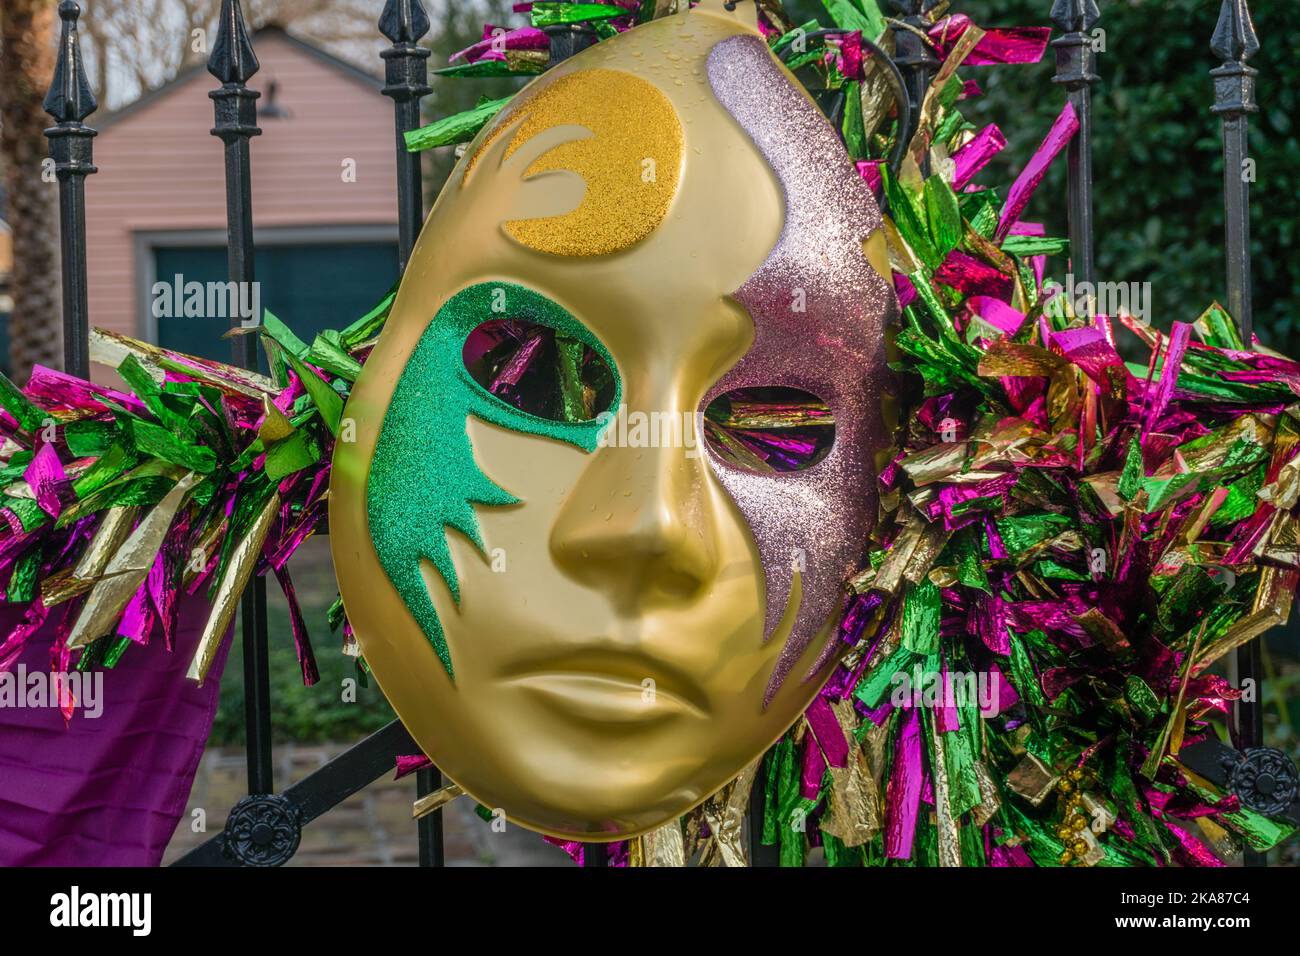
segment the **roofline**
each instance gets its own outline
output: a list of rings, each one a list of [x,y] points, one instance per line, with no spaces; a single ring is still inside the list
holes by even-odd
[[[255,32],[254,36],[263,33],[272,33],[279,34],[291,44],[324,63],[336,69],[373,92],[380,93],[384,84],[382,80],[349,62],[328,52],[323,48],[298,37],[279,25],[269,25]]]
[[[279,36],[296,48],[339,72],[372,92],[379,93],[384,85],[380,79],[315,45],[294,35],[279,25],[270,24],[253,31],[252,39],[266,35]],[[102,130],[170,93],[173,89],[191,78],[194,74],[206,72],[206,63],[196,62],[186,67],[165,83],[146,92],[121,108],[96,118],[95,124],[96,130]]]

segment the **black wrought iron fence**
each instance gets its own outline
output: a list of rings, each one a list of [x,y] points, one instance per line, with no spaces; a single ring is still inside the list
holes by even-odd
[[[265,579],[257,575],[243,595],[242,614],[248,794],[233,807],[222,832],[179,859],[178,865],[278,866],[294,855],[303,826],[394,768],[396,757],[419,750],[399,722],[395,720],[280,794],[274,793]],[[75,0],[61,0],[58,11],[63,24],[56,73],[44,106],[56,124],[46,131],[59,184],[65,366],[71,374],[88,377],[89,361],[84,194],[85,177],[96,172],[92,159],[93,130],[84,121],[98,108],[82,64],[77,28],[80,9]],[[1248,155],[1249,115],[1257,110],[1254,94],[1256,71],[1247,63],[1260,48],[1245,0],[1225,0],[1209,47],[1223,64],[1212,71],[1215,113],[1222,119],[1227,306],[1250,346],[1252,323],[1250,252],[1249,177],[1242,174]],[[219,27],[207,68],[222,85],[210,92],[216,117],[212,132],[224,145],[229,279],[242,284],[254,281],[254,239],[249,140],[257,134],[257,92],[247,86],[259,67],[238,0],[222,0]],[[1071,272],[1077,283],[1095,284],[1091,150],[1092,86],[1098,82],[1094,38],[1102,14],[1095,0],[1053,0],[1048,13],[1059,34],[1052,42],[1056,58],[1055,78],[1076,112],[1080,127],[1066,154]],[[386,0],[376,26],[392,45],[381,53],[387,81],[381,92],[394,103],[400,266],[404,269],[424,218],[420,158],[405,149],[404,133],[419,126],[419,101],[426,93],[429,50],[419,45],[432,26],[420,0]],[[901,142],[908,142],[938,63],[927,37],[925,17],[940,0],[891,0],[898,16],[888,21],[894,49],[890,67],[903,86]],[[1261,699],[1237,702],[1231,728],[1236,751],[1246,754],[1263,746]],[[444,865],[441,808],[418,818],[419,861],[422,866]],[[597,41],[587,26],[548,26],[552,65]],[[762,794],[756,786],[750,812],[749,845],[752,866],[776,866],[778,849],[762,845]],[[1231,782],[1230,766],[1240,757],[1213,747],[1188,759],[1209,776]],[[1259,682],[1262,670],[1258,638],[1236,652],[1234,682]],[[442,778],[435,768],[417,774],[416,793],[429,806],[439,806]],[[233,359],[244,368],[256,367],[256,337],[234,336]],[[584,853],[586,866],[605,866],[605,852]],[[1262,864],[1262,856],[1247,852],[1247,864]]]

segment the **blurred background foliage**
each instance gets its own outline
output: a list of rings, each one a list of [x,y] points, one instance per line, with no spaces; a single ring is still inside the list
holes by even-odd
[[[1212,300],[1225,300],[1223,244],[1223,169],[1219,121],[1209,110],[1214,98],[1209,71],[1221,63],[1208,47],[1221,6],[1214,0],[1104,0],[1100,5],[1106,50],[1098,55],[1099,82],[1094,88],[1094,168],[1098,275],[1103,282],[1151,282],[1153,322],[1165,329],[1172,320],[1191,320]],[[1292,355],[1300,351],[1300,263],[1290,255],[1300,223],[1300,158],[1296,126],[1299,30],[1294,4],[1268,2],[1251,4],[1262,50],[1250,62],[1259,72],[1256,94],[1262,110],[1251,121],[1250,155],[1256,162],[1257,179],[1252,188],[1255,326],[1263,344]],[[1060,94],[1052,87],[1053,55],[1051,50],[1039,66],[1027,67],[969,69],[989,94],[969,114],[999,122],[1009,141],[1003,160],[1018,166],[1029,155],[1060,106]],[[993,25],[1047,24],[1047,0],[970,0],[957,5],[978,23]],[[1055,164],[1030,210],[1056,234],[1065,235],[1065,204],[1042,199],[1064,195],[1064,163]]]
[[[329,629],[328,611],[338,594],[327,536],[315,536],[306,541],[288,564],[315,653],[321,679],[311,687],[304,686],[294,649],[288,608],[274,578],[268,578],[268,628],[270,636],[269,671],[273,738],[276,743],[293,742],[354,741],[390,722],[395,716],[372,676],[366,679],[356,668],[355,659],[341,653],[342,635]],[[238,621],[222,681],[219,705],[210,740],[215,745],[241,746],[245,743],[243,654]]]

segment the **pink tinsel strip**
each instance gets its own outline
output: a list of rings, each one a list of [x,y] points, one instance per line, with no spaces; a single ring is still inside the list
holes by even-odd
[[[168,579],[167,566],[169,562],[174,566],[184,563],[184,554],[189,525],[189,515],[182,515],[170,532],[146,579],[148,594],[156,616],[161,625],[166,649],[171,652],[175,633],[176,617],[175,604],[180,588],[171,584]]]
[[[1020,699],[1018,692],[995,662],[990,667],[990,678],[993,683],[994,699],[997,705],[999,714],[1006,713],[1016,706]]]
[[[1177,825],[1165,820],[1164,824],[1169,831],[1177,840],[1183,852],[1189,857],[1189,861],[1192,865],[1208,867],[1225,867],[1224,863],[1188,831]]]
[[[916,826],[918,821],[923,780],[922,749],[919,710],[909,708],[901,716],[902,725],[895,746],[894,760],[887,787],[886,804],[886,856],[890,859],[907,859],[911,857]]]
[[[132,597],[124,610],[116,632],[138,644],[147,645],[154,622],[154,613],[149,601],[147,579]]]
[[[1149,432],[1163,414],[1173,394],[1191,333],[1191,325],[1187,323],[1174,322],[1168,346],[1165,352],[1160,380],[1154,391],[1143,419],[1143,433]]]
[[[881,160],[861,160],[855,162],[856,169],[875,195],[879,198],[879,193],[882,186]]]
[[[946,656],[941,659],[941,674],[943,694],[941,705],[935,711],[934,717],[937,730],[942,733],[954,732],[961,729],[959,713],[955,705],[956,697],[955,688],[947,666]]]
[[[826,699],[822,696],[817,696],[805,713],[817,742],[830,766],[840,768],[847,766],[849,748],[842,729]]]
[[[916,300],[918,293],[909,278],[899,273],[895,272],[893,276],[894,285],[900,308],[905,308]]]
[[[984,35],[964,61],[966,66],[1021,64],[1037,63],[1041,60],[1050,39],[1051,29],[1047,27],[1025,27],[1021,28],[993,28],[985,30]],[[928,31],[938,50],[939,60],[945,59],[956,43],[971,25],[971,19],[963,14],[955,14],[939,21]]]
[[[21,623],[11,631],[7,638],[0,645],[0,673],[7,671],[14,665],[30,637],[45,623],[49,610],[38,596],[24,613]]]
[[[274,573],[280,585],[289,609],[292,634],[304,685],[313,686],[319,679],[319,674],[308,632],[292,582],[286,568],[276,568]]]
[[[1051,348],[1078,366],[1100,387],[1108,390],[1115,375],[1122,381],[1128,374],[1123,360],[1101,328],[1094,326],[1055,332],[1051,339]]]
[[[469,63],[492,59],[504,59],[504,50],[547,50],[549,42],[547,36],[540,28],[528,27],[506,30],[486,23],[483,32],[483,39],[465,48],[450,55],[448,59],[449,64],[463,58]]]
[[[960,192],[1006,145],[1006,139],[996,124],[989,124],[952,155],[955,167],[953,187]]]
[[[71,670],[71,652],[67,645],[67,641],[73,619],[73,609],[70,605],[65,610],[50,648],[50,666],[52,674],[56,677],[58,708],[66,726],[70,723],[76,704],[76,699],[69,685],[60,679]]]
[[[926,513],[930,520],[935,520],[942,514],[945,528],[952,530],[966,526],[978,519],[978,515],[971,513],[956,516],[955,509],[975,499],[992,498],[1003,499],[1016,484],[1020,476],[1014,471],[1000,477],[967,485],[947,485],[941,489],[936,499],[927,506]]]
[[[1011,846],[998,846],[994,845],[990,851],[988,856],[991,867],[1034,867],[1033,863],[1024,847],[1019,845]]]
[[[422,754],[398,755],[396,759],[396,773],[394,779],[399,780],[424,768],[432,766],[432,762],[426,755]]]
[[[1014,285],[1014,280],[987,263],[960,250],[953,249],[934,273],[935,281],[957,290],[966,295],[984,295],[1002,299],[1010,298]]]
[[[26,394],[44,409],[97,413],[109,411],[102,398],[138,414],[145,411],[145,405],[135,396],[79,379],[57,370],[38,365],[33,369],[25,389]]]
[[[984,520],[986,538],[990,551],[990,557],[995,560],[1004,560],[1008,558],[1009,554],[993,520],[985,515]]]
[[[24,478],[32,490],[38,505],[50,516],[57,518],[62,509],[64,500],[72,498],[72,490],[53,444],[42,443],[24,472]]]
[[[579,867],[584,865],[585,853],[589,848],[592,852],[605,853],[608,866],[617,867],[628,867],[628,843],[624,841],[604,844],[586,844],[576,841],[569,841],[544,835],[543,841],[561,848]]]
[[[968,305],[982,320],[1010,337],[1015,336],[1025,321],[1026,316],[1000,299],[987,296],[972,296],[968,301]]]
[[[863,59],[862,40],[860,31],[853,31],[843,36],[840,45],[840,69],[844,76],[851,79],[861,79],[863,72]]]
[[[981,595],[968,612],[968,621],[972,629],[993,653],[1006,656],[1012,652],[1008,631],[1004,599],[994,595]]]
[[[999,225],[994,238],[995,243],[1000,244],[1010,232],[1011,227],[1017,222],[1047,170],[1056,157],[1066,146],[1079,128],[1078,118],[1072,103],[1067,103],[1033,156],[1012,185],[1000,216]]]
[[[801,779],[801,796],[811,800],[816,799],[821,789],[821,783],[827,767],[827,761],[815,740],[811,736],[804,739],[803,745]]]
[[[541,332],[535,331],[526,337],[518,349],[505,364],[489,385],[489,391],[497,395],[504,389],[517,385],[524,373],[531,365],[543,342]]]
[[[1261,501],[1257,511],[1246,520],[1237,530],[1233,545],[1223,560],[1225,564],[1234,565],[1242,562],[1253,553],[1260,540],[1272,524],[1275,516],[1276,509],[1271,503]]]

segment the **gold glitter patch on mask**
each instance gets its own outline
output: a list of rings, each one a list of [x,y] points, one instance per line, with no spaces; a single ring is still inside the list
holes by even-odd
[[[553,170],[567,170],[582,176],[587,188],[578,207],[562,215],[507,221],[502,228],[518,243],[535,250],[569,257],[605,255],[624,249],[645,238],[661,224],[678,187],[684,149],[683,129],[671,102],[656,86],[632,74],[608,69],[591,69],[566,75],[525,98],[503,118],[466,165],[465,176],[467,180],[479,159],[506,129],[515,129],[503,158],[507,159],[537,134],[557,126],[574,125],[586,128],[592,135],[558,144],[534,161],[523,173],[525,179]]]

